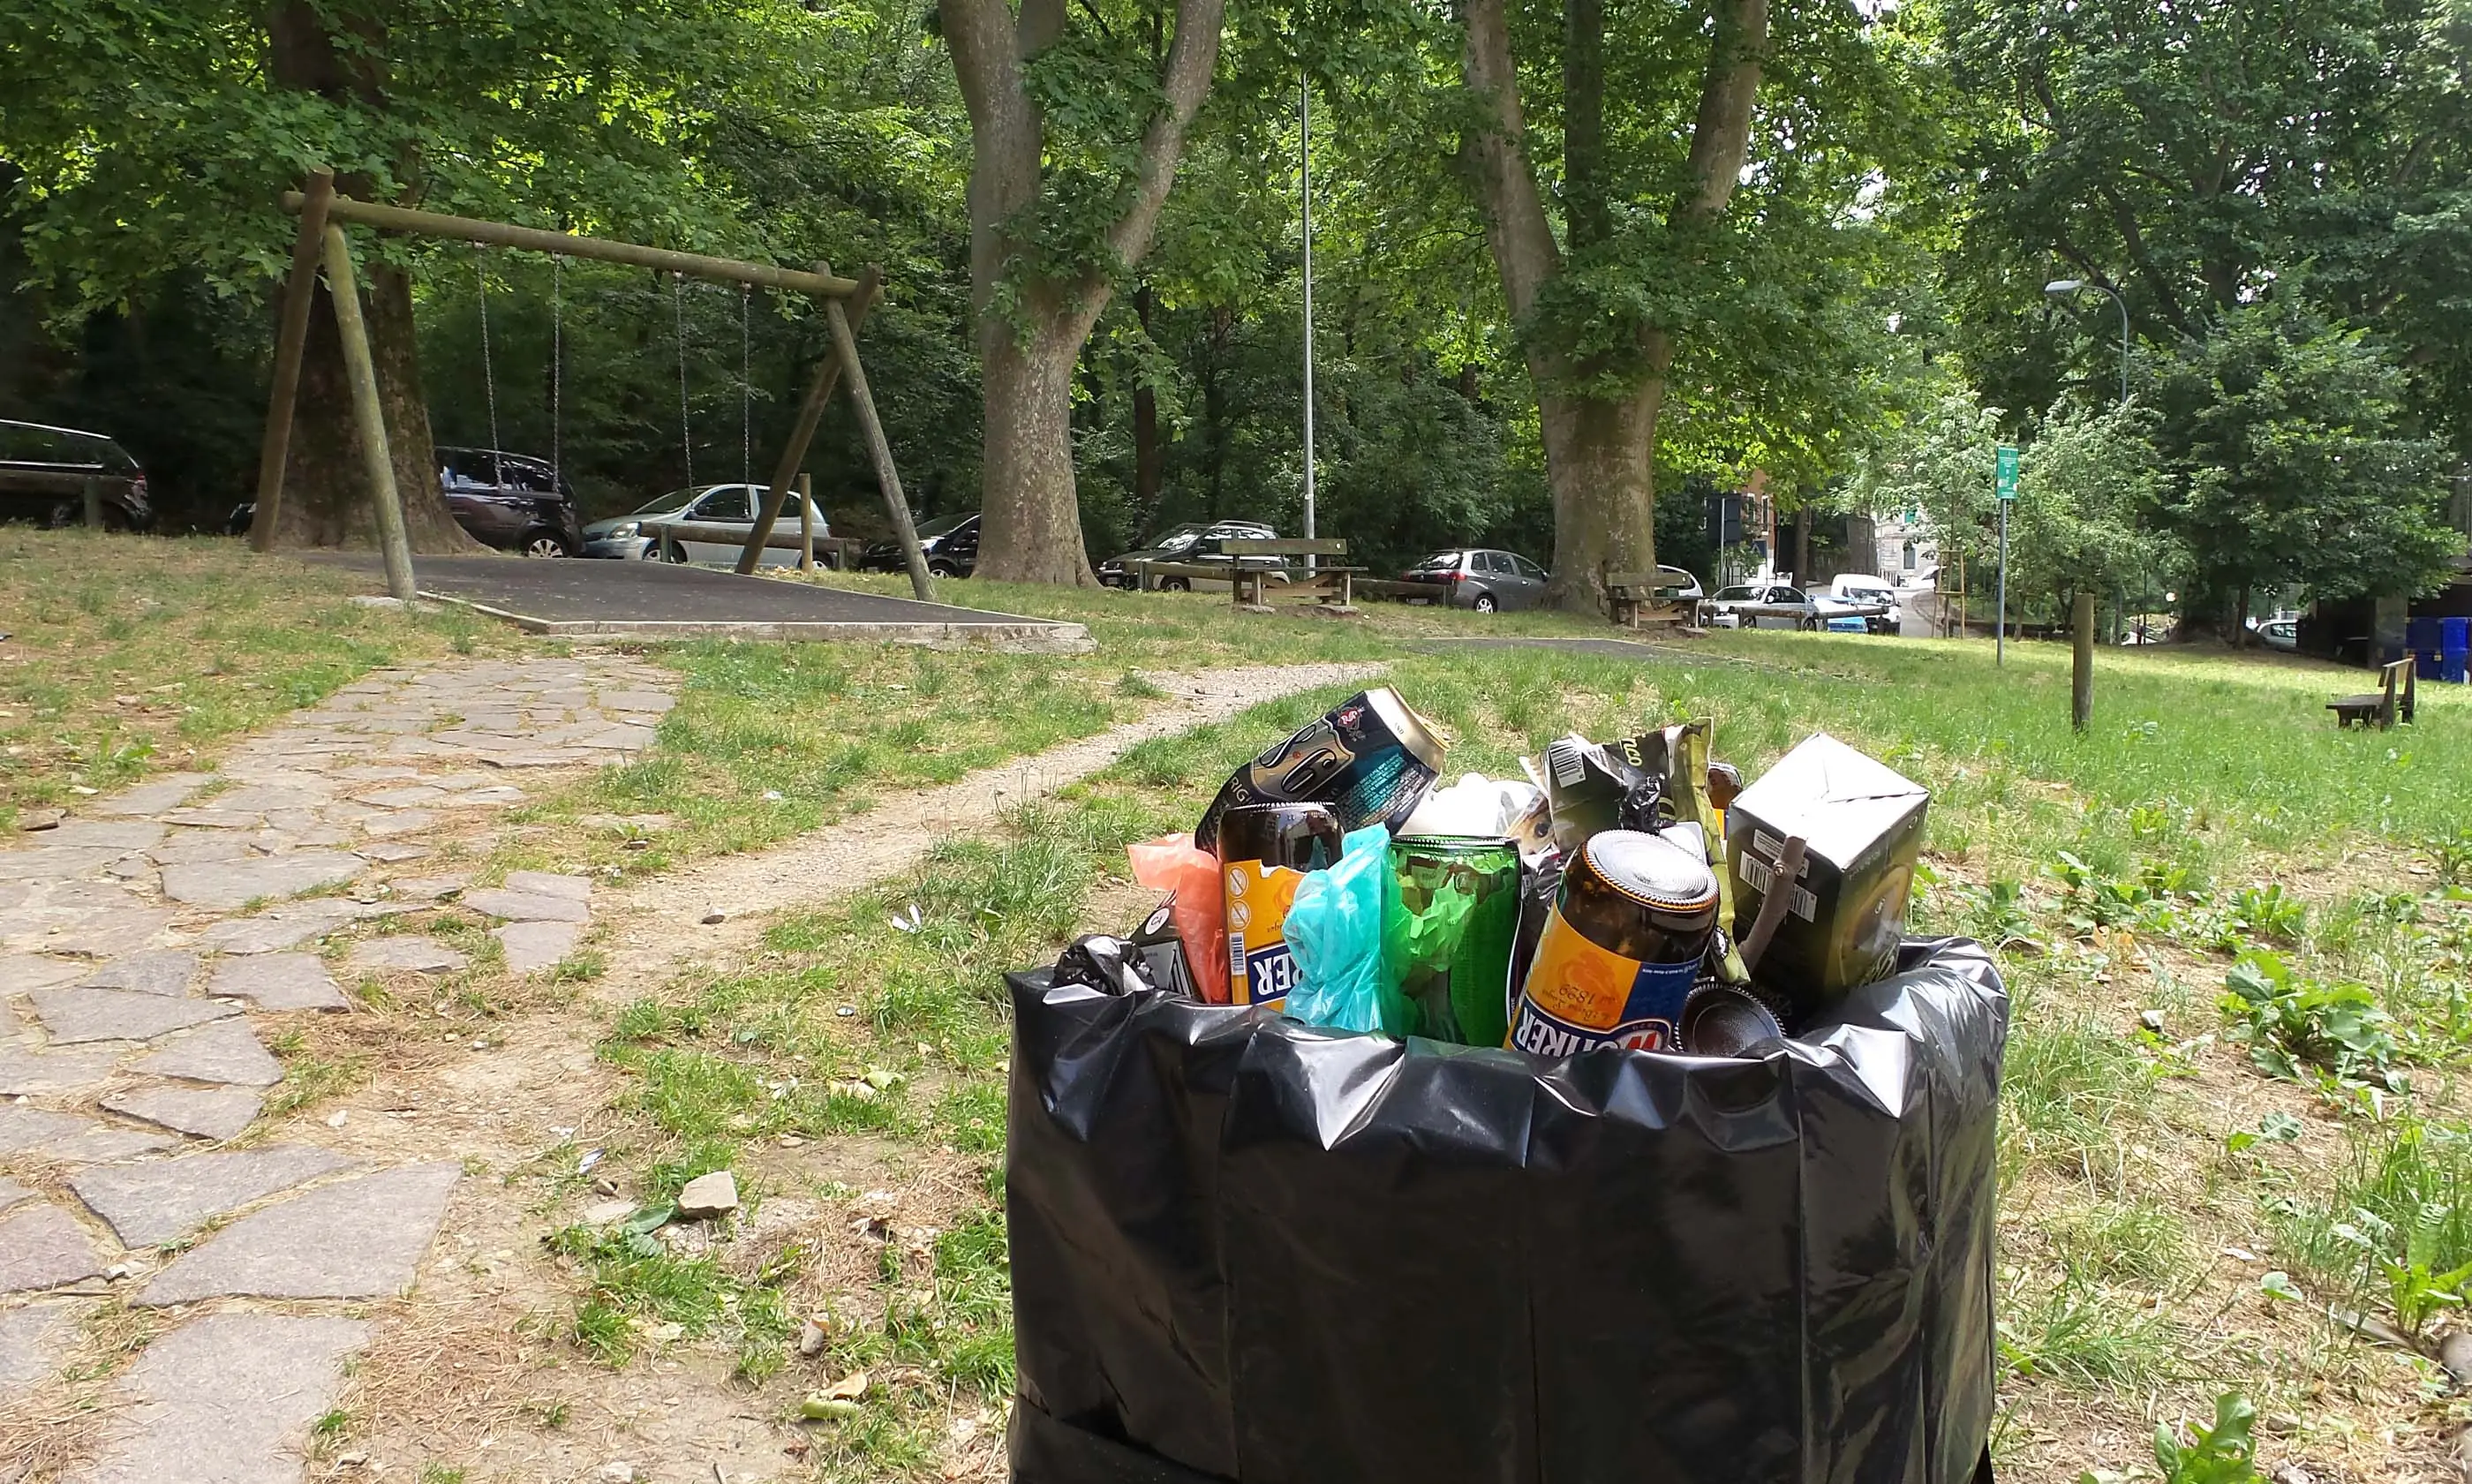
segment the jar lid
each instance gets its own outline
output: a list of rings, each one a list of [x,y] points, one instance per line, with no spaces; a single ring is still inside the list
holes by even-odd
[[[1704,859],[1666,838],[1649,833],[1617,830],[1602,832],[1590,837],[1582,848],[1582,858],[1593,872],[1614,890],[1646,906],[1672,912],[1694,913],[1713,907],[1718,900],[1718,882]]]

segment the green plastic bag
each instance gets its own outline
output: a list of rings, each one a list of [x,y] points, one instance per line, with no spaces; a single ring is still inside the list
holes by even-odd
[[[1298,885],[1283,930],[1297,970],[1297,982],[1286,1000],[1285,1013],[1295,1020],[1331,1028],[1404,1036],[1418,1030],[1418,1012],[1397,993],[1385,967],[1383,949],[1384,894],[1389,877],[1389,828],[1377,822],[1344,836],[1341,860],[1326,870],[1309,873]]]

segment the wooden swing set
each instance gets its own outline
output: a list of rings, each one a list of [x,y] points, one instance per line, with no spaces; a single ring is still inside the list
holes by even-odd
[[[300,218],[279,322],[272,399],[262,445],[257,502],[249,540],[255,552],[271,551],[277,529],[309,318],[320,268],[325,272],[345,359],[357,448],[375,498],[377,530],[390,595],[408,603],[416,593],[400,501],[345,222],[389,231],[634,266],[684,276],[807,294],[820,301],[834,349],[820,360],[734,570],[743,575],[754,572],[833,390],[846,377],[860,428],[918,600],[934,601],[934,588],[855,343],[855,333],[880,291],[881,273],[869,267],[857,280],[836,276],[821,262],[808,271],[361,201],[335,193],[330,170],[313,174],[304,192],[284,192],[280,204]]]

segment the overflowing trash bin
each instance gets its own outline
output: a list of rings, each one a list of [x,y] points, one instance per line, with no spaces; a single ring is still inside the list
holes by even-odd
[[[1992,1417],[1996,1111],[2008,1001],[1990,956],[1970,941],[1907,939],[1905,911],[1926,800],[1918,789],[1843,743],[1818,737],[1734,796],[1731,769],[1711,769],[1705,727],[1673,727],[1606,744],[1566,738],[1515,782],[1472,778],[1438,790],[1439,740],[1390,695],[1349,737],[1348,707],[1263,754],[1212,807],[1208,840],[1152,841],[1136,871],[1178,893],[1136,930],[1077,942],[1054,967],[1009,976],[1015,1023],[1007,1181],[1019,1392],[1010,1445],[1016,1484],[1248,1484],[1819,1480],[1949,1484],[1978,1476]],[[1186,908],[1219,845],[1220,917]],[[1312,797],[1333,778],[1353,802]]]

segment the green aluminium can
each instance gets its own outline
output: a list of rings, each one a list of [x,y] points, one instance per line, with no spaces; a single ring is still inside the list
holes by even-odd
[[[1509,969],[1519,914],[1520,860],[1514,841],[1505,837],[1403,836],[1391,842],[1384,927],[1385,967],[1404,997],[1417,1008],[1421,1033],[1434,1039],[1474,1046],[1501,1047],[1508,1030]]]

